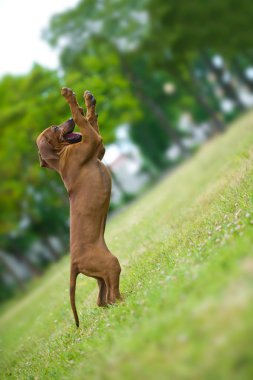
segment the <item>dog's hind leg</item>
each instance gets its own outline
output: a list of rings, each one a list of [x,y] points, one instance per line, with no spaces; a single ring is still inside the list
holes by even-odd
[[[72,266],[71,265],[70,280],[70,300],[72,309],[76,324],[77,327],[79,327],[79,320],[76,308],[75,301],[76,280],[77,279],[78,271]]]
[[[101,307],[105,306],[107,305],[106,298],[106,291],[107,293],[105,281],[101,278],[97,278],[98,285],[99,289],[98,299],[97,300],[97,305]]]
[[[108,304],[112,304],[116,302],[117,300],[121,300],[121,297],[119,287],[121,268],[117,258],[113,256],[111,264],[112,264],[107,272],[107,274],[105,278],[104,277],[107,289],[107,302]]]

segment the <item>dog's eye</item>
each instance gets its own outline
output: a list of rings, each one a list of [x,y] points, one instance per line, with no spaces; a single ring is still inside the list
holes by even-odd
[[[57,126],[52,126],[51,128],[53,131],[54,132],[58,131],[59,127]]]

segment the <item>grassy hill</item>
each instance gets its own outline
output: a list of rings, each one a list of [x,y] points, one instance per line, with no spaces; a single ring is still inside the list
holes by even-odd
[[[250,113],[232,125],[228,132],[205,145],[195,157],[182,166],[129,208],[111,220],[107,227],[107,241],[110,248],[119,258],[123,268],[121,286],[125,301],[121,304],[103,309],[96,307],[97,288],[94,280],[79,275],[77,287],[77,304],[81,327],[76,330],[69,304],[69,257],[65,258],[50,269],[43,278],[32,283],[26,295],[5,307],[0,316],[0,379],[141,379],[253,379],[253,196],[253,114]]]

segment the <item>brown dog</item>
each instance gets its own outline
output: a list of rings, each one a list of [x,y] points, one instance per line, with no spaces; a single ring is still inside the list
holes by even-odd
[[[121,269],[117,258],[111,254],[104,240],[104,233],[111,192],[111,176],[104,164],[100,161],[103,157],[105,151],[99,131],[95,109],[95,99],[89,91],[84,92],[84,96],[87,112],[85,116],[82,108],[78,105],[75,94],[71,89],[63,88],[61,93],[66,99],[70,107],[73,118],[58,126],[49,127],[38,136],[37,141],[41,166],[56,170],[60,175],[68,192],[70,201],[70,248],[71,260],[70,283],[70,300],[76,324],[79,327],[79,321],[75,304],[75,291],[77,274],[82,273],[98,280],[99,292],[97,304],[103,306],[114,303],[120,298],[119,281]],[[82,133],[72,133],[76,123]]]

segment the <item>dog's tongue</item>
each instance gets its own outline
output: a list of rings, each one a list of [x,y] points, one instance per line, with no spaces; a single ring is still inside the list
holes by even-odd
[[[67,138],[72,138],[76,137],[76,134],[74,133],[69,133],[65,135]]]

